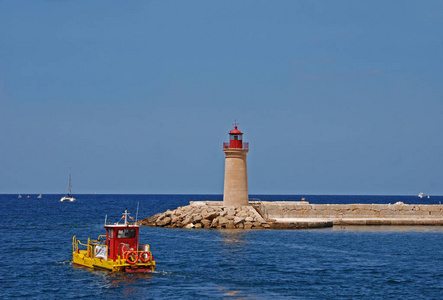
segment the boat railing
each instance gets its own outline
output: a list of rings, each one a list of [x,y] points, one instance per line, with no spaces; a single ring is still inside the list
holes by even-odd
[[[74,252],[79,250],[79,245],[83,246],[87,248],[90,246],[90,241],[88,237],[88,243],[86,244],[83,243],[74,236],[73,239],[73,250]]]
[[[77,252],[78,250],[78,244],[76,236],[73,236],[73,252]]]
[[[96,239],[98,240],[90,240],[90,242],[96,245],[103,245],[106,240],[106,235],[101,235]]]
[[[86,248],[87,252],[87,256],[92,257],[90,258],[95,258],[95,247],[98,246],[106,247],[107,250],[107,245],[106,245],[102,243],[103,239],[103,237],[106,238],[106,235],[100,235],[97,240],[91,240],[89,237],[87,243],[83,243],[74,236],[73,239],[73,252],[79,252],[79,246],[82,246]]]

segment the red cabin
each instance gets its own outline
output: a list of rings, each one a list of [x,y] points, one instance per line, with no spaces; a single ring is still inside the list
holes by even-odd
[[[105,225],[106,231],[106,242],[108,249],[108,258],[114,260],[118,258],[118,256],[123,257],[123,253],[127,251],[135,251],[139,250],[139,225],[129,225],[126,220],[129,214],[123,217],[125,218],[125,224],[119,225],[120,224],[109,225]]]

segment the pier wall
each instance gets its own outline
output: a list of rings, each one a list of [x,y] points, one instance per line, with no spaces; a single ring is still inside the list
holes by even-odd
[[[371,225],[395,224],[402,225],[443,225],[443,205],[412,205],[404,204],[400,202],[395,204],[310,204],[306,202],[261,202],[257,208],[267,220],[273,219],[308,218],[332,220],[336,224]]]

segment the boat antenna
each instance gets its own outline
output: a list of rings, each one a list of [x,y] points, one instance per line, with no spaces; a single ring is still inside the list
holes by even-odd
[[[107,218],[107,214],[105,217],[105,224],[104,224],[106,227]]]
[[[136,215],[136,219],[135,223],[137,223],[138,219],[138,214],[139,206],[139,202],[138,200]]]

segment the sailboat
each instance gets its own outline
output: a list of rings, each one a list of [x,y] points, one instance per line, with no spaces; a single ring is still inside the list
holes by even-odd
[[[60,202],[71,202],[75,201],[75,199],[72,195],[71,197],[71,170],[69,167],[69,177],[68,190],[68,194],[67,196],[63,196],[60,200]]]
[[[42,199],[42,194],[41,194],[38,196],[36,197],[40,199],[41,197]]]
[[[22,198],[22,197],[19,193],[18,198]]]

